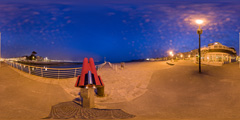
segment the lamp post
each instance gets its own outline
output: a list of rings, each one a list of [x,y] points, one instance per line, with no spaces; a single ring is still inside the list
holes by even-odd
[[[2,58],[1,57],[1,31],[0,34],[0,68],[1,66],[1,62]]]
[[[199,36],[199,51],[198,49],[199,53],[199,73],[201,73],[201,35],[203,32],[202,28],[201,30],[201,25],[203,22],[203,20],[196,20],[196,22],[199,26],[198,31],[197,29],[197,33]]]
[[[171,62],[172,61],[173,63],[173,55],[174,55],[172,51],[169,52],[170,56],[172,56]]]

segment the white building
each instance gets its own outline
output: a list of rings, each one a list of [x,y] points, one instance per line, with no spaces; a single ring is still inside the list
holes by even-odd
[[[212,43],[207,46],[209,47],[205,47],[201,48],[201,60],[203,64],[216,65],[221,65],[227,63],[235,62],[236,60],[236,50],[233,48],[231,48],[221,44],[222,43],[216,42],[214,43]],[[198,62],[198,59],[196,59],[196,62]]]

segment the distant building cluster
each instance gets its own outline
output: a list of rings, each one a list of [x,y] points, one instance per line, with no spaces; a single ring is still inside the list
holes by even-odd
[[[46,58],[48,57],[44,58],[40,56],[36,56],[37,52],[33,51],[31,55],[29,56],[24,56],[16,58],[18,61],[27,61],[25,60],[30,61],[48,61],[48,58]]]

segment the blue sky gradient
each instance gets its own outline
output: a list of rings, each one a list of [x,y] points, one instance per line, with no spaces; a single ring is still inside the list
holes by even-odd
[[[36,51],[38,55],[52,59],[72,60],[81,61],[85,57],[92,57],[97,61],[102,61],[105,56],[108,61],[115,62],[126,61],[134,59],[141,59],[155,57],[161,57],[166,56],[169,50],[173,50],[175,53],[180,52],[185,52],[198,48],[198,36],[196,32],[198,27],[194,22],[195,19],[204,19],[202,39],[202,46],[215,42],[219,42],[230,47],[234,47],[238,52],[238,40],[240,29],[240,2],[236,0],[229,1],[217,0],[209,2],[208,1],[194,2],[191,0],[186,0],[179,2],[178,0],[164,1],[159,2],[150,0],[146,1],[100,1],[102,2],[94,1],[87,2],[79,1],[67,1],[63,0],[55,1],[33,1],[25,0],[17,2],[13,0],[0,0],[0,30],[2,34],[2,57],[17,57],[25,55],[30,55],[32,51]]]

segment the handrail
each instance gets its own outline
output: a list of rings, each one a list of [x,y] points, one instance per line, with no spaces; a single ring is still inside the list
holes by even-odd
[[[49,69],[62,70],[76,69],[81,69],[83,67],[78,67],[76,68],[46,68]],[[37,68],[44,68],[45,70],[45,67],[42,67],[29,65],[18,63],[14,63],[16,64],[20,64],[20,65],[32,67]]]
[[[11,61],[5,61],[7,64],[11,66],[29,74],[38,76],[48,78],[54,78],[61,79],[68,78],[72,78],[76,77],[81,74],[81,71],[82,67],[72,68],[51,68],[35,66],[29,65],[18,63]]]

